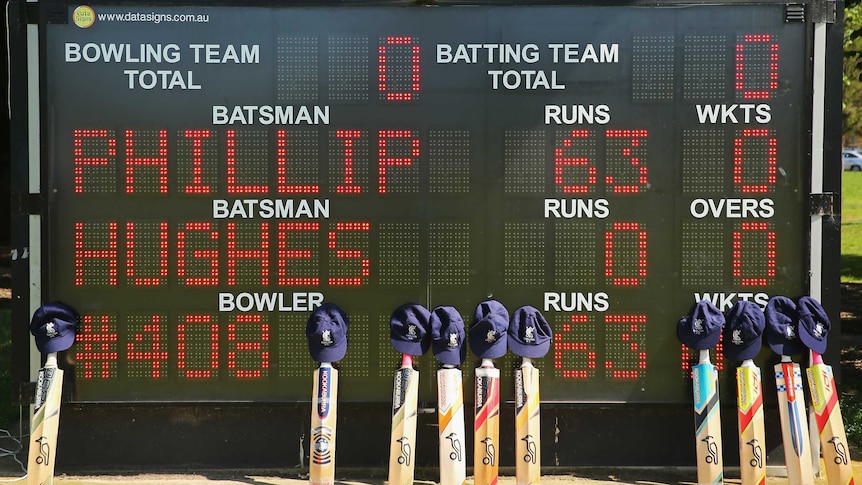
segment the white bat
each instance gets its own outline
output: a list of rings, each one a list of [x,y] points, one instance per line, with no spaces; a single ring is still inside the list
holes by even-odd
[[[462,371],[454,366],[446,365],[437,371],[439,441],[440,485],[462,485],[466,484],[465,426]]]
[[[403,353],[401,366],[396,372],[394,381],[392,411],[392,421],[389,464],[389,485],[411,485],[414,479],[415,455],[418,397],[419,373],[413,368],[411,355]]]

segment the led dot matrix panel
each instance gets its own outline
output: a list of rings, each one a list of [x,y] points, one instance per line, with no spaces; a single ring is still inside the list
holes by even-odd
[[[682,402],[691,398],[683,374],[691,357],[676,340],[675,323],[703,296],[725,309],[741,297],[763,305],[770,296],[802,294],[806,275],[806,183],[807,55],[807,24],[785,22],[783,5],[737,5],[667,8],[559,6],[453,7],[173,7],[95,6],[92,26],[80,27],[74,5],[68,7],[69,22],[46,24],[43,49],[48,115],[43,117],[45,193],[50,194],[46,236],[48,293],[77,307],[84,316],[78,343],[70,350],[74,368],[74,399],[82,402],[177,401],[307,401],[312,367],[304,332],[309,313],[322,302],[336,303],[352,320],[338,397],[343,400],[389,402],[392,372],[401,361],[388,340],[390,312],[405,302],[456,306],[469,326],[475,306],[490,295],[514,311],[523,304],[538,307],[554,327],[555,339],[541,366],[543,400],[566,402]],[[433,378],[422,383],[423,399],[434,400]],[[437,367],[430,353],[419,361],[425,373]],[[509,356],[499,363],[507,370],[518,360]]]

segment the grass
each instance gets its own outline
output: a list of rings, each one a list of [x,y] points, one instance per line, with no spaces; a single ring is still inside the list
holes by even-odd
[[[845,171],[842,178],[841,251],[841,283],[862,283],[862,172],[851,172]],[[845,377],[841,392],[841,406],[848,440],[858,446],[862,445],[862,390],[858,379],[852,378],[852,371],[843,373]],[[858,356],[859,352],[857,348],[846,348],[841,352],[851,360]]]
[[[841,221],[841,283],[862,283],[862,172],[852,172],[844,171],[842,181],[842,199],[841,204],[842,208]]]

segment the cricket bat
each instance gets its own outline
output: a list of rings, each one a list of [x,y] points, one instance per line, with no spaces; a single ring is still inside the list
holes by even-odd
[[[466,481],[465,436],[465,424],[463,394],[463,383],[461,370],[451,365],[446,365],[437,371],[438,418],[439,430],[439,445],[440,485],[464,485]]]
[[[807,373],[813,409],[821,444],[821,452],[825,463],[828,485],[854,485],[853,472],[848,449],[843,420],[838,401],[838,394],[831,366],[825,364],[820,354],[811,351],[812,366],[807,369]]]
[[[814,477],[807,418],[805,408],[802,380],[799,364],[792,362],[790,356],[782,355],[779,363],[774,366],[785,461],[789,485],[814,485]]]
[[[533,366],[530,358],[523,357],[521,366],[515,369],[514,375],[515,395],[515,429],[516,485],[538,485],[540,480],[540,406],[539,383],[539,370]]]
[[[499,369],[495,368],[491,359],[482,359],[481,365],[475,371],[475,402],[474,425],[474,485],[496,485],[498,480],[499,464],[496,450],[499,436],[500,393],[499,386],[500,373]]]
[[[419,374],[413,367],[411,354],[403,354],[401,367],[395,372],[392,407],[392,423],[390,445],[389,470],[388,479],[390,485],[411,485],[414,479],[415,457],[415,444],[417,421]]]
[[[309,478],[311,485],[333,485],[335,480],[335,449],[338,371],[329,362],[321,362],[319,366],[314,372],[313,405],[311,416],[311,456],[309,464]]]
[[[720,412],[718,386],[718,371],[710,361],[709,350],[700,350],[699,363],[692,367],[695,420],[695,432],[698,485],[719,484],[723,483],[723,463]]]
[[[742,485],[764,485],[766,481],[765,444],[765,432],[762,387],[761,372],[751,359],[747,359],[736,369],[737,399],[737,412],[739,436],[740,475]]]
[[[53,352],[47,355],[45,365],[39,370],[36,386],[34,412],[31,422],[27,475],[27,483],[31,485],[49,485],[53,483],[56,454],[56,448],[59,426],[59,418],[64,370],[58,368],[57,361],[57,354]]]

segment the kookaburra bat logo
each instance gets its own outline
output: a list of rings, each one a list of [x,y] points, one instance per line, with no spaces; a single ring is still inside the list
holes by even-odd
[[[51,450],[46,436],[42,436],[35,440],[35,441],[39,443],[39,456],[37,456],[35,460],[37,464],[48,466],[50,463],[50,456]]]
[[[704,460],[708,463],[718,463],[718,448],[717,444],[714,440],[713,436],[709,435],[700,441],[702,441],[706,443],[708,454]]]
[[[399,456],[397,460],[399,464],[409,466],[411,461],[411,446],[407,437],[403,436],[397,440],[401,445],[401,456]]]
[[[493,441],[491,437],[487,437],[481,441],[485,446],[485,455],[482,461],[484,465],[494,466],[495,462],[495,447]]]
[[[535,464],[537,460],[537,450],[535,441],[532,439],[532,435],[528,434],[520,440],[525,441],[527,453],[523,457],[524,462]]]
[[[449,455],[450,459],[454,461],[462,461],[462,454],[461,443],[459,439],[457,434],[453,432],[446,436],[445,438],[449,440],[452,450]]]
[[[750,466],[758,468],[763,468],[762,448],[759,443],[757,439],[753,439],[745,443],[751,447],[753,458],[749,461]]]
[[[833,445],[836,455],[833,460],[835,464],[841,464],[846,465],[848,461],[847,453],[845,445],[841,442],[840,437],[834,436],[827,442]]]

